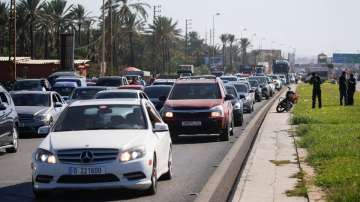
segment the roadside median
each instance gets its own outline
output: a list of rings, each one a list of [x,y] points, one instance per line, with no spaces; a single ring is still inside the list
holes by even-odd
[[[231,148],[218,167],[214,172],[205,185],[198,196],[195,201],[200,202],[212,201],[215,202],[223,201],[227,201],[228,197],[231,192],[243,165],[246,159],[251,148],[252,144],[255,139],[264,119],[272,105],[277,101],[280,95],[284,92],[285,88],[279,93],[278,93],[271,99],[269,101],[254,117],[249,123],[243,132],[236,141]]]

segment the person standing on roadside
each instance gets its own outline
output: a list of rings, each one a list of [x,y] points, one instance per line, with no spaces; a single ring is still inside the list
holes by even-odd
[[[347,82],[347,89],[348,103],[346,104],[350,105],[354,105],[354,94],[356,90],[356,79],[355,79],[353,74],[350,74],[350,77]]]
[[[348,102],[347,95],[347,88],[346,73],[347,72],[343,71],[341,76],[339,78],[339,84],[340,100],[340,105],[344,105],[343,104],[347,105],[347,100]],[[344,100],[344,104],[343,102]]]
[[[312,99],[312,107],[314,110],[316,103],[316,97],[318,100],[318,104],[319,108],[322,108],[321,91],[321,79],[317,74],[313,72],[310,80],[310,84],[314,85],[313,86]]]

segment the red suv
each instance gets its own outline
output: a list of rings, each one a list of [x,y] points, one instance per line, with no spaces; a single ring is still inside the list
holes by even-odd
[[[169,126],[171,134],[175,141],[180,134],[220,134],[220,140],[225,141],[229,141],[229,136],[233,134],[234,123],[233,116],[233,109],[231,101],[234,97],[226,93],[223,83],[219,78],[202,77],[192,77],[194,78],[177,79],[161,112],[163,119]]]

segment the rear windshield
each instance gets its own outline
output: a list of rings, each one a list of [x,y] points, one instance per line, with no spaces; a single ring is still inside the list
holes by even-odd
[[[37,80],[32,81],[28,80],[30,81],[17,81],[14,86],[14,90],[16,91],[23,90],[39,90],[43,87],[41,87],[41,82],[39,81],[35,81]]]
[[[70,96],[73,91],[75,88],[76,87],[53,87],[52,90],[57,92],[58,93],[62,96]]]
[[[103,90],[105,90],[100,88],[98,89],[78,89],[74,90],[73,94],[72,95],[71,99],[81,100],[85,100],[92,99],[95,95],[97,93]]]
[[[169,98],[170,100],[174,100],[195,99],[221,99],[221,95],[220,90],[218,84],[214,83],[200,83],[202,84],[197,83],[193,83],[191,84],[176,84],[173,89]]]
[[[115,87],[123,85],[122,80],[121,78],[101,78],[97,81],[96,85],[99,86],[104,86]]]
[[[237,78],[235,77],[221,77],[221,80],[232,81],[237,81]]]
[[[138,98],[138,97],[137,93],[127,92],[107,92],[105,93],[99,93],[95,95],[96,99],[118,99],[116,98],[125,99],[129,98],[131,99],[136,98],[134,99]]]
[[[50,96],[47,94],[13,94],[12,96],[15,106],[50,106]]]
[[[254,80],[250,80],[249,82],[252,88],[253,87],[257,87],[258,85],[258,81]]]
[[[171,87],[161,87],[157,88],[151,87],[147,87],[147,89],[146,87],[144,91],[148,96],[150,98],[158,98],[162,96],[168,97],[166,96],[168,96],[171,89]]]
[[[243,84],[236,84],[234,85],[237,91],[243,93],[247,93],[249,91],[247,86]]]

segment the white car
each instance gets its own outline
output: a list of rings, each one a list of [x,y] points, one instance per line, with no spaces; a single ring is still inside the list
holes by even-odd
[[[33,191],[36,197],[41,197],[56,189],[104,189],[123,188],[144,190],[149,194],[155,194],[157,189],[157,180],[161,177],[168,179],[172,179],[172,144],[167,124],[163,122],[156,110],[149,101],[142,99],[130,99],[126,100],[95,100],[77,101],[71,104],[61,115],[53,127],[40,127],[39,133],[48,135],[33,154],[32,159],[32,177]]]

